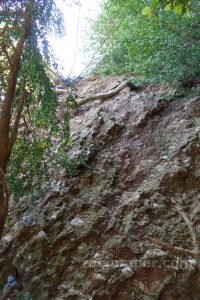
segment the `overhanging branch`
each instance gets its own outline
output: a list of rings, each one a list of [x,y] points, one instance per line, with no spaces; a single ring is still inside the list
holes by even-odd
[[[125,88],[128,87],[132,90],[138,91],[140,89],[129,81],[126,80],[124,81],[116,87],[107,92],[98,93],[88,97],[84,98],[78,102],[77,103],[77,107],[81,107],[80,106],[95,100],[107,100],[111,98],[117,94]],[[69,91],[61,89],[56,89],[56,93],[60,95],[64,94]],[[67,102],[66,105],[64,102],[63,106],[67,106]]]

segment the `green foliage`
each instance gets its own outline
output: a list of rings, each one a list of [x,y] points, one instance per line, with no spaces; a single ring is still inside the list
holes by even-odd
[[[16,299],[19,300],[32,300],[33,299],[30,293],[23,291],[17,291],[16,294]]]
[[[67,97],[66,101],[68,105],[68,107],[73,108],[71,109],[76,109],[78,107],[76,99],[77,99],[77,95],[73,93],[69,93],[71,94]]]
[[[79,173],[79,169],[82,167],[87,167],[87,164],[85,160],[83,159],[76,160],[72,159],[71,159],[65,155],[59,155],[58,158],[58,162],[60,165],[60,166],[64,167],[67,171],[70,177],[74,177],[78,175]]]
[[[160,9],[164,9],[166,11],[170,11],[171,9],[174,13],[179,14],[186,15],[189,13],[190,1],[191,0],[169,0],[171,1],[165,0],[151,0],[151,5],[143,8],[142,13],[144,16],[148,16],[149,17],[153,15],[153,13],[157,13]]]
[[[96,48],[99,52],[100,63],[96,62],[97,66],[95,67],[94,72],[106,74],[122,74],[128,72],[133,74],[142,81],[146,81],[150,83],[161,81],[174,84],[194,78],[200,73],[200,15],[198,11],[198,5],[199,1],[190,1],[190,12],[188,16],[184,17],[171,11],[160,10],[160,12],[150,18],[146,18],[142,15],[142,9],[149,6],[149,1],[145,0],[140,1],[130,0],[121,1],[115,0],[110,0],[103,3],[100,15],[96,21],[92,25],[93,31],[92,35],[93,39],[93,49]],[[152,1],[152,5],[156,8],[158,1]],[[143,13],[148,14],[149,10],[146,8]]]
[[[11,192],[16,198],[18,198],[23,195],[28,193],[32,193],[33,191],[40,190],[42,185],[47,178],[48,174],[47,164],[45,160],[45,156],[47,147],[46,140],[39,140],[39,139],[31,141],[30,139],[25,139],[19,138],[17,143],[14,148],[8,169],[8,180]]]
[[[66,161],[65,165],[71,175],[75,174],[75,168],[72,162],[66,156],[66,150],[70,142],[69,133],[69,115],[59,107],[58,99],[53,86],[45,71],[46,67],[56,66],[53,54],[48,42],[48,35],[52,30],[61,36],[64,32],[62,12],[57,8],[54,0],[2,0],[0,3],[0,41],[6,49],[11,58],[15,47],[22,33],[22,26],[24,18],[28,18],[31,24],[31,28],[25,42],[21,56],[21,63],[18,75],[12,109],[11,126],[11,134],[13,129],[16,116],[20,106],[20,94],[23,86],[26,92],[25,97],[25,101],[19,127],[17,140],[12,150],[12,154],[9,162],[7,175],[11,193],[17,198],[27,193],[40,191],[44,183],[48,178],[48,169],[62,164],[61,157]],[[4,96],[7,86],[9,71],[9,60],[0,46],[0,99],[3,103]],[[69,100],[75,106],[75,97],[73,94]]]

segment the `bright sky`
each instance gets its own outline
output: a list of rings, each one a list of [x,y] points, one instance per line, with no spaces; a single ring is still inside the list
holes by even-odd
[[[84,38],[88,33],[89,23],[88,19],[94,19],[98,12],[98,4],[99,0],[84,0],[76,1],[80,3],[80,5],[71,4],[71,6],[67,5],[61,0],[56,0],[64,15],[66,32],[66,36],[61,39],[50,36],[50,42],[58,59],[59,64],[62,65],[63,70],[61,69],[60,71],[65,77],[70,76],[75,76],[79,75],[84,68],[89,62],[92,56],[92,52],[90,58],[86,57],[83,52]]]

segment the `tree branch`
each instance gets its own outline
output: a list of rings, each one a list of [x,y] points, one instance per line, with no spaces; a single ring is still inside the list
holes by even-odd
[[[177,211],[180,215],[187,225],[191,236],[192,238],[193,243],[195,251],[196,252],[200,254],[200,245],[198,236],[197,232],[188,216],[186,214],[180,206],[173,200],[172,201],[173,205],[174,204]]]
[[[105,100],[109,99],[117,94],[122,90],[127,87],[128,87],[132,90],[139,90],[139,88],[135,86],[129,81],[125,80],[115,88],[107,92],[100,93],[87,97],[83,99],[78,102],[77,103],[77,107],[81,107],[80,106],[92,101],[97,100]],[[57,89],[56,88],[56,93],[61,94],[63,94],[67,92],[67,90]],[[63,104],[63,106],[67,106],[67,104]]]
[[[200,263],[200,260],[199,253],[197,253],[193,251],[178,247],[175,247],[156,239],[150,237],[146,235],[144,237],[145,240],[149,240],[152,243],[157,245],[161,247],[162,250],[164,250],[168,251],[177,256],[190,257],[194,258],[195,259]]]
[[[22,86],[19,99],[19,105],[17,111],[17,112],[14,123],[12,130],[11,136],[10,139],[10,151],[12,151],[12,149],[16,141],[18,133],[19,125],[23,109],[26,96],[26,91],[24,86]]]
[[[175,247],[156,239],[152,238],[148,236],[144,236],[144,239],[148,240],[154,244],[161,246],[161,249],[166,250],[170,252],[175,255],[189,257],[189,256],[194,258],[200,265],[200,244],[197,232],[192,223],[190,219],[183,210],[176,202],[175,200],[171,200],[170,198],[170,203],[172,203],[179,214],[185,222],[187,224],[190,234],[191,235],[194,247],[194,251],[178,247]]]
[[[107,92],[99,93],[92,96],[87,97],[77,103],[78,107],[79,107],[84,104],[85,104],[94,100],[106,100],[114,96],[120,92],[122,90],[127,87],[131,88],[131,90],[138,90],[138,87],[134,86],[130,81],[123,81],[120,85],[113,89]]]

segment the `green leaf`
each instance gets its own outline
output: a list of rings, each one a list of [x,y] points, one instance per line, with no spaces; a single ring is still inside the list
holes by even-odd
[[[184,16],[188,16],[189,12],[189,8],[185,7],[182,13],[183,13]]]
[[[153,12],[152,8],[150,7],[145,7],[144,9],[143,7],[142,14],[144,16],[151,16]]]
[[[171,4],[172,3],[167,4],[165,7],[165,11],[170,11],[172,9]]]
[[[176,4],[174,7],[174,13],[177,14],[182,14],[184,7],[182,4]]]
[[[158,0],[152,0],[151,5],[151,6],[153,9],[157,9],[160,5],[160,1]]]

